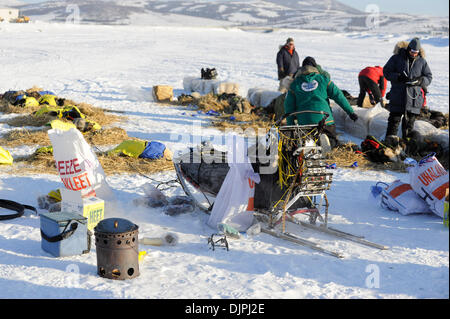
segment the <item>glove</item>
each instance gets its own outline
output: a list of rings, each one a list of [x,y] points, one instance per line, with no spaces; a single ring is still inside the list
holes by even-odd
[[[404,73],[400,73],[397,79],[398,82],[404,83],[410,81],[410,80]]]
[[[351,120],[356,121],[358,120],[358,117],[356,113],[351,113],[349,116]]]
[[[417,77],[413,83],[415,83],[412,85],[422,86],[424,79],[422,76],[418,76],[420,77]]]

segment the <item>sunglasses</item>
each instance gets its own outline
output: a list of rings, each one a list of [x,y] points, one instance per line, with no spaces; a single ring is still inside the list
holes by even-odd
[[[420,52],[415,50],[410,50],[411,53],[416,54]]]

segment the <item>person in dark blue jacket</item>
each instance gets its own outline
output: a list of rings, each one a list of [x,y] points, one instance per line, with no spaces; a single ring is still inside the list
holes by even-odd
[[[278,80],[282,80],[288,76],[292,78],[299,68],[300,66],[299,57],[297,52],[295,46],[293,38],[288,38],[285,45],[281,46],[277,54],[276,60],[278,69]]]
[[[432,74],[425,58],[425,53],[418,38],[414,38],[408,43],[403,41],[398,43],[394,50],[394,54],[388,61],[383,69],[385,78],[391,82],[391,89],[387,96],[389,103],[389,110],[390,112],[386,134],[386,138],[389,136],[396,136],[401,121],[402,125],[402,139],[408,139],[414,127],[415,120],[425,103],[425,95],[432,80]]]

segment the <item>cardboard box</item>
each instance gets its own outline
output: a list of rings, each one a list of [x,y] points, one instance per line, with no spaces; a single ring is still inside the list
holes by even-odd
[[[87,226],[88,230],[92,230],[98,223],[100,221],[104,219],[104,213],[105,209],[104,200],[94,196],[82,196],[81,192],[78,192],[65,189],[61,189],[62,202],[61,203],[61,211],[77,213],[87,218],[88,220]]]

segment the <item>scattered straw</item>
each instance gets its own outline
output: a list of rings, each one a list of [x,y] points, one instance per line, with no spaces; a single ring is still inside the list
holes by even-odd
[[[236,113],[234,114],[225,114],[218,117],[218,120],[213,120],[211,124],[216,128],[223,131],[230,129],[240,129],[245,130],[251,128],[256,132],[260,129],[264,129],[268,130],[273,123],[269,119],[265,117],[259,116],[253,113],[248,114],[242,113]],[[235,120],[230,120],[231,116],[234,116]]]
[[[34,153],[34,154],[27,156],[22,157],[15,159],[13,165],[15,169],[16,167],[17,174],[58,174],[55,164],[54,158],[52,154],[42,153]]]
[[[0,145],[4,146],[13,147],[24,145],[39,145],[43,146],[50,145],[50,140],[48,137],[48,131],[50,127],[42,130],[32,131],[24,129],[15,129],[3,135],[0,139]],[[129,139],[134,139],[133,137],[129,137],[124,129],[115,127],[113,128],[102,129],[95,131],[89,131],[83,134],[86,141],[91,145],[113,145],[121,141]]]
[[[124,129],[116,127],[111,128],[103,129],[95,131],[90,131],[83,134],[85,139],[89,144],[94,145],[113,145],[125,140],[134,138],[128,136],[126,131]]]
[[[125,156],[115,155],[108,155],[104,153],[97,153],[97,157],[106,175],[121,174],[139,174],[150,175],[159,172],[173,170],[173,162],[165,158],[155,160],[138,158],[133,158]],[[37,153],[31,155],[15,159],[13,166],[7,169],[16,174],[58,174],[56,169],[53,154]]]
[[[172,170],[174,169],[173,162],[164,158],[155,160],[138,158],[133,158],[125,156],[117,155],[112,155],[98,154],[98,158],[104,170],[107,175],[126,173],[131,174],[139,174],[150,175],[158,172]]]
[[[13,147],[24,145],[49,145],[50,141],[48,137],[47,129],[35,131],[30,131],[26,129],[16,129],[4,134],[0,139],[0,145],[4,146]]]
[[[47,124],[51,121],[57,118],[57,117],[49,115],[35,116],[29,114],[27,115],[20,115],[13,118],[11,118],[1,122],[5,123],[13,127],[24,127],[26,126],[39,127],[43,126]]]
[[[217,96],[212,93],[205,94],[207,95],[202,96],[197,100],[196,105],[202,110],[206,111],[213,110],[218,112],[222,112],[229,113],[230,105],[227,100],[223,100],[219,101],[217,97]]]
[[[356,145],[351,143],[347,143],[331,150],[330,152],[326,154],[326,159],[329,164],[336,163],[337,167],[343,168],[346,167],[350,167],[356,161],[359,169],[364,170],[388,170],[402,172],[406,172],[406,166],[404,163],[400,162],[375,163],[370,161],[365,157],[363,153],[355,153],[354,148]]]
[[[42,106],[29,106],[25,107],[19,106],[15,106],[11,104],[4,100],[0,100],[0,112],[7,114],[15,113],[19,114],[23,114],[27,113],[28,114],[36,111],[40,109]]]
[[[364,155],[360,153],[355,153],[353,147],[356,145],[351,143],[347,143],[343,145],[333,149],[328,153],[326,155],[327,162],[329,162],[329,164],[336,163],[337,167],[350,167],[354,162],[358,162],[358,166],[361,168],[367,169],[370,163]]]

